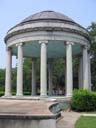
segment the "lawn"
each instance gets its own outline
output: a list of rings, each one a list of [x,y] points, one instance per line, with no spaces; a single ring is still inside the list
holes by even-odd
[[[96,117],[80,117],[77,121],[75,125],[75,128],[96,128]]]

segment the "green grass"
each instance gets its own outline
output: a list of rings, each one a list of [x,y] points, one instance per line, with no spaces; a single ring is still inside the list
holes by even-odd
[[[75,125],[75,128],[96,128],[96,117],[80,117],[77,121]]]

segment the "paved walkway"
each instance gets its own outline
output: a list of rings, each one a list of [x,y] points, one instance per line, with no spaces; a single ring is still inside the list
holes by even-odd
[[[56,128],[74,128],[74,127],[76,120],[82,115],[80,113],[72,112],[62,112],[61,115],[62,113],[62,118],[61,119],[57,121],[57,125]]]

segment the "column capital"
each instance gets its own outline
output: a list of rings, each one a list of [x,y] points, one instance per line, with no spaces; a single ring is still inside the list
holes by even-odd
[[[38,42],[41,44],[44,43],[44,44],[48,44],[48,41],[45,41],[43,40]]]
[[[82,45],[83,50],[84,49],[88,49],[90,47],[87,45]]]
[[[68,45],[74,45],[74,43],[72,42],[66,41],[65,44]]]
[[[17,42],[16,47],[21,46],[24,44],[22,43],[18,43]]]

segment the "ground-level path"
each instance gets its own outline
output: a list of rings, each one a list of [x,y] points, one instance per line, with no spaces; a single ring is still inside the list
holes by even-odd
[[[70,111],[72,112],[61,112],[62,116],[61,119],[58,120],[56,126],[56,128],[76,128],[74,127],[76,120],[82,115],[80,113],[74,112]]]

